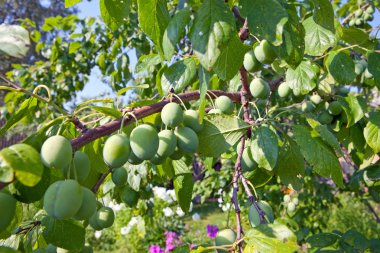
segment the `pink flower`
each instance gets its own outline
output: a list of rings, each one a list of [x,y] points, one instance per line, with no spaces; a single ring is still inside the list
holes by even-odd
[[[171,251],[175,249],[175,247],[179,245],[180,244],[179,235],[177,233],[170,231],[165,231],[166,242],[166,246],[165,253],[171,252]]]
[[[165,253],[164,250],[165,249],[163,249],[158,245],[151,245],[149,249],[149,253]]]
[[[206,227],[207,231],[207,236],[211,238],[215,238],[218,231],[218,227],[217,226],[208,224]]]

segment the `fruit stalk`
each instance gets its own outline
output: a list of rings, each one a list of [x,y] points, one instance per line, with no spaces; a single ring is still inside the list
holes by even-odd
[[[103,173],[99,178],[98,180],[92,188],[91,187],[92,192],[97,193],[98,190],[100,186],[109,174],[110,174],[112,170],[110,167],[107,172]]]

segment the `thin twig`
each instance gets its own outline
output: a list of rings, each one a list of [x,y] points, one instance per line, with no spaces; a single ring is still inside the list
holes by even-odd
[[[97,192],[99,188],[106,178],[112,171],[112,168],[109,168],[107,172],[104,173],[100,176],[98,180],[92,188],[92,192],[97,193]]]

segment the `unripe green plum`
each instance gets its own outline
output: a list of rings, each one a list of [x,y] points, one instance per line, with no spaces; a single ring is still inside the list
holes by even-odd
[[[132,164],[133,165],[137,165],[142,163],[143,161],[143,160],[137,157],[134,153],[132,149],[131,148],[130,154],[128,159],[128,163]]]
[[[363,22],[362,19],[358,18],[355,20],[355,25],[359,26],[362,25]]]
[[[115,217],[114,212],[111,208],[107,207],[101,207],[95,214],[96,221],[97,223],[102,229],[110,227],[113,225]]]
[[[13,196],[4,192],[0,192],[0,232],[1,232],[7,228],[11,223],[15,215],[16,207],[16,201]]]
[[[156,155],[150,160],[155,164],[159,164],[165,159],[174,153],[175,149],[177,145],[177,138],[174,133],[170,130],[163,130],[158,134],[159,138],[159,146]]]
[[[260,208],[265,214],[265,223],[270,222],[268,223],[272,223],[274,220],[274,218],[273,211],[269,204],[265,201],[258,201],[257,204]],[[248,217],[251,227],[255,227],[261,224],[260,220],[260,216],[254,205],[251,205],[249,209]]]
[[[308,113],[306,112],[310,112],[314,110],[315,109],[315,105],[311,102],[309,101],[307,101],[303,103],[301,107],[301,109],[302,111]]]
[[[108,166],[112,168],[116,168],[120,167],[126,163],[129,157],[130,149],[130,141],[128,137],[124,134],[115,134],[108,138],[105,143],[103,149],[103,158],[105,162]]]
[[[252,80],[250,84],[250,91],[253,96],[253,97],[257,98],[266,99],[269,97],[270,91],[270,87],[268,83],[264,80],[260,78],[256,78]]]
[[[200,124],[198,111],[192,110],[186,110],[184,113],[183,124],[187,127],[191,128],[192,129],[196,132],[198,132],[203,128],[203,124]]]
[[[59,169],[61,170],[68,167],[72,160],[72,147],[70,141],[62,136],[56,135],[48,138],[43,144],[41,150],[41,158],[43,163],[46,167]]]
[[[209,114],[222,114],[222,111],[220,109],[215,108],[211,109],[208,113]]]
[[[369,14],[370,13],[365,13],[363,16],[364,21],[372,21],[373,19],[373,15]]]
[[[358,75],[362,74],[365,70],[366,67],[364,66],[359,62],[355,64],[355,74]]]
[[[197,134],[190,128],[186,127],[179,127],[175,130],[175,134],[177,138],[178,147],[183,151],[186,153],[194,153],[198,150],[199,142]]]
[[[370,14],[373,14],[375,11],[372,5],[371,5],[364,11]]]
[[[287,83],[288,82],[284,82],[280,84],[277,91],[279,96],[279,97],[284,98],[290,95],[291,93],[291,89]]]
[[[231,229],[225,229],[217,232],[215,239],[215,245],[218,246],[231,245],[235,242],[236,238],[236,233]],[[218,249],[217,252],[220,253],[228,253],[228,252],[224,250]]]
[[[350,91],[350,89],[343,86],[344,87],[339,87],[338,92],[340,95],[344,96],[348,95],[348,94]]]
[[[257,168],[258,166],[254,159],[253,158],[251,151],[252,150],[248,147],[246,148],[245,148],[242,154],[241,161],[241,167],[243,170],[244,171],[251,171]]]
[[[130,207],[134,207],[136,206],[139,199],[139,193],[134,190],[128,186],[125,186],[121,194],[121,198],[125,204],[126,204]]]
[[[184,155],[183,151],[182,150],[178,148],[178,145],[175,149],[174,153],[169,157],[173,160],[177,160],[181,159]]]
[[[215,99],[215,105],[216,109],[218,109],[222,111],[222,113],[227,114],[232,114],[234,109],[234,105],[232,101],[229,97],[222,95]]]
[[[112,177],[111,177],[113,182],[116,186],[121,187],[125,185],[127,181],[128,178],[128,174],[126,168],[122,167],[115,169],[112,172]]]
[[[357,21],[355,19],[351,19],[349,22],[349,26],[351,27],[355,25],[355,21]]]
[[[139,159],[146,160],[150,160],[157,152],[159,145],[159,139],[158,134],[155,128],[150,125],[146,124],[142,124],[133,129],[130,136],[131,146],[133,152]]]
[[[71,180],[64,180],[58,181],[49,186],[45,193],[43,206],[47,213],[51,216],[55,218],[62,219],[67,219],[72,217],[78,212],[81,207],[83,200],[83,190],[77,181],[69,179]]]
[[[354,12],[355,17],[359,17],[363,14],[363,10],[359,8],[359,9]]]
[[[256,57],[253,50],[248,52],[244,55],[244,58],[243,65],[245,69],[249,72],[256,72],[260,70],[261,64],[256,58]]]
[[[340,114],[342,111],[342,106],[339,101],[334,101],[329,104],[328,111],[330,114],[335,116]]]
[[[296,207],[296,206],[293,202],[289,202],[287,205],[287,208],[288,212],[292,213],[293,212],[295,211]]]
[[[317,94],[314,95],[313,94],[310,98],[310,101],[315,105],[317,105],[321,103],[322,102],[322,98]]]
[[[369,79],[373,78],[373,76],[368,70],[368,68],[366,68],[364,72],[364,74],[365,78]]]
[[[97,222],[97,212],[96,212],[90,217],[89,221],[89,224],[93,229],[98,231],[103,229]]]
[[[78,220],[86,220],[90,218],[96,211],[97,207],[97,202],[95,194],[92,191],[85,187],[82,187],[83,193],[83,200],[80,208],[76,214],[75,214],[74,218]]]
[[[332,116],[326,111],[324,111],[318,115],[318,121],[322,124],[327,125],[325,124],[330,124],[333,120],[333,116]]]
[[[176,103],[172,102],[170,102],[164,106],[161,112],[161,118],[163,123],[167,126],[171,127],[175,127],[182,123],[183,119],[183,111],[180,105]]]
[[[73,164],[73,165],[75,165],[70,168],[70,179],[76,179],[80,182],[84,182],[87,178],[89,174],[91,169],[90,160],[88,156],[83,152],[79,151],[76,151],[74,155]],[[68,166],[67,168],[63,169],[63,173],[65,177],[67,175],[67,171],[69,168]]]
[[[276,57],[275,51],[274,51],[272,47],[267,40],[262,40],[259,45],[255,47],[254,52],[255,55],[257,60],[262,63],[265,64],[271,64],[274,60]]]

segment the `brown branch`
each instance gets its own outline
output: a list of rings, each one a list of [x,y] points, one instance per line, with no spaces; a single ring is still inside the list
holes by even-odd
[[[16,179],[12,180],[11,182],[3,183],[5,182],[0,182],[0,190],[1,190],[6,187],[10,184],[14,182],[15,180]]]
[[[72,140],[71,143],[75,151],[90,142],[97,139],[111,134],[119,129],[121,124],[122,119],[120,118],[118,119],[93,129],[89,129],[82,135],[77,138]],[[132,112],[137,119],[140,119],[161,111],[166,104],[170,102],[170,99],[166,99],[154,104],[135,109]],[[226,92],[218,90],[213,90],[209,91],[218,96],[224,95],[229,97],[235,102],[240,102],[240,93],[236,92]],[[177,95],[184,102],[186,102],[198,99],[200,95],[199,91],[194,91]],[[124,127],[134,122],[135,120],[131,115],[124,120]],[[179,100],[173,96],[172,101],[179,103]]]
[[[100,186],[104,181],[108,175],[112,172],[112,168],[109,168],[108,171],[103,174],[102,173],[98,180],[92,188],[91,187],[92,192],[94,192],[96,194]]]
[[[376,222],[380,224],[380,218],[379,216],[374,209],[370,203],[366,200],[365,199],[365,204],[366,204],[369,210],[373,215],[376,221]]]
[[[82,134],[86,132],[88,129],[77,117],[73,117],[75,118],[72,118],[72,121],[76,128],[80,130]]]

